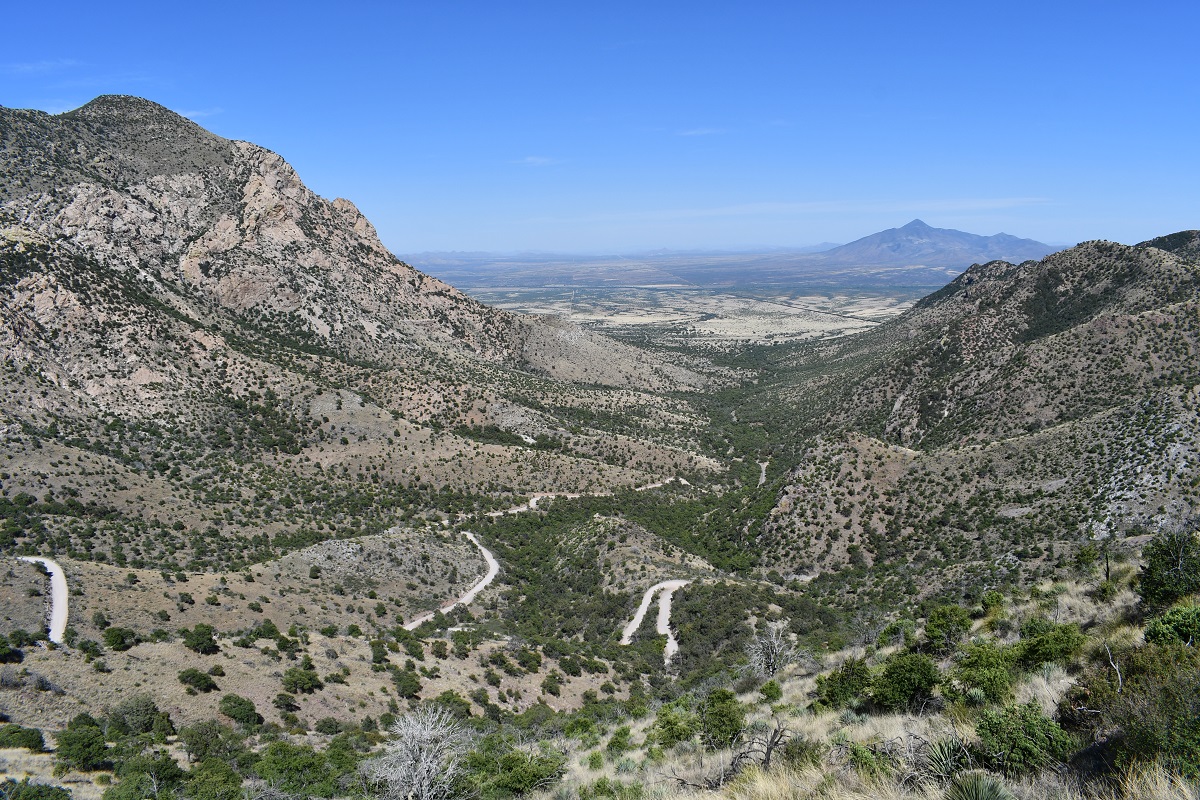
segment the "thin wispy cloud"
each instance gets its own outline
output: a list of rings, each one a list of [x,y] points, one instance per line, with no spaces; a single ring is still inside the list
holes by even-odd
[[[705,136],[721,134],[725,132],[723,129],[713,128],[696,128],[679,131],[678,130],[677,135],[690,137],[697,136]]]
[[[876,210],[951,212],[976,211],[987,211],[1045,205],[1053,202],[1050,198],[1036,197],[1018,197],[1014,198],[966,198],[892,204],[881,204]]]
[[[215,108],[196,110],[184,110],[179,112],[180,115],[189,119],[195,120],[209,117],[223,113],[223,108],[215,107]]]
[[[963,198],[927,201],[866,203],[844,200],[828,200],[789,202],[756,202],[710,207],[659,209],[648,209],[626,212],[601,213],[575,218],[539,218],[530,222],[581,223],[649,221],[658,222],[694,219],[740,218],[757,217],[801,217],[811,215],[872,213],[910,214],[989,211],[1049,204],[1049,198]]]
[[[10,74],[28,75],[53,72],[82,66],[82,62],[72,59],[50,59],[38,61],[7,63],[0,65],[0,70]]]
[[[510,162],[519,165],[533,167],[544,167],[562,163],[562,159],[542,156],[526,156],[526,157]]]

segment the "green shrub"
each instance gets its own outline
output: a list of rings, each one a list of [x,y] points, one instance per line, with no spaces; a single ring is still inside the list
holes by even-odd
[[[984,592],[981,599],[981,605],[984,611],[989,614],[995,612],[1003,606],[1004,600],[1004,595],[1000,592],[993,589]]]
[[[465,758],[466,775],[465,782],[469,788],[468,795],[489,800],[525,795],[537,788],[546,787],[562,774],[567,759],[561,754],[550,750],[530,751],[516,748],[508,737],[496,733],[483,738],[472,752]]]
[[[951,698],[966,697],[971,688],[982,691],[984,701],[1003,702],[1010,697],[1015,679],[1014,669],[1018,653],[1012,648],[1005,648],[991,641],[965,644],[957,654],[954,667],[950,671],[951,682],[945,691]]]
[[[45,748],[43,733],[37,728],[25,728],[16,724],[5,724],[0,727],[0,748],[25,748],[31,752],[42,752]]]
[[[421,682],[416,672],[412,670],[397,670],[393,670],[393,681],[398,695],[403,698],[412,698],[417,697],[421,690],[422,686]]]
[[[846,707],[860,700],[871,683],[871,673],[864,660],[852,658],[827,675],[817,676],[817,701],[834,709]]]
[[[156,752],[145,752],[116,760],[115,774],[121,781],[108,789],[103,793],[103,800],[143,800],[156,797],[170,797],[173,793],[173,789],[180,785],[187,775],[167,752],[160,750]]]
[[[182,671],[178,674],[178,679],[182,684],[200,692],[208,692],[216,690],[218,686],[211,676],[195,668],[189,668]]]
[[[915,623],[909,619],[899,619],[891,622],[882,630],[877,638],[878,643],[889,643],[911,647],[915,642]]]
[[[296,694],[310,694],[322,688],[323,684],[315,671],[297,667],[293,667],[286,670],[282,678],[282,685],[287,693]]]
[[[1058,724],[1044,715],[1035,701],[1022,705],[1011,705],[1002,710],[988,710],[983,712],[976,727],[980,742],[981,759],[992,768],[1011,774],[1036,770],[1066,758],[1072,748],[1072,740]]]
[[[103,638],[105,645],[115,652],[127,651],[142,641],[141,637],[133,630],[126,628],[114,626],[110,626],[103,631]]]
[[[1145,638],[1147,642],[1158,644],[1167,644],[1177,642],[1192,646],[1200,644],[1200,605],[1182,605],[1171,608],[1161,615],[1150,620],[1145,629]]]
[[[941,677],[938,669],[932,659],[922,654],[911,653],[892,656],[887,660],[881,673],[871,681],[871,697],[875,705],[887,711],[895,711],[907,708],[914,708],[929,700]]]
[[[241,796],[242,777],[226,762],[218,759],[209,759],[199,763],[191,769],[186,785],[186,796],[192,800],[238,800]]]
[[[56,739],[56,761],[67,768],[83,771],[93,771],[107,765],[108,749],[103,732],[96,720],[85,714],[80,714],[70,721],[67,729],[59,733]]]
[[[314,732],[326,735],[335,735],[342,732],[343,728],[341,723],[336,719],[332,717],[323,717],[314,726]]]
[[[777,703],[782,699],[783,693],[782,689],[778,682],[773,679],[763,684],[760,688],[759,691],[763,698],[768,703]]]
[[[0,635],[0,663],[21,663],[24,659],[24,654],[22,650],[16,647],[11,646],[9,640],[4,635]]]
[[[1086,638],[1075,623],[1059,625],[1043,620],[1032,620],[1021,627],[1022,637],[1016,648],[1018,665],[1025,669],[1033,669],[1045,663],[1054,663],[1067,664],[1080,650]]]
[[[275,741],[268,744],[254,768],[259,777],[288,793],[301,793],[323,797],[331,797],[336,791],[335,775],[328,762],[325,755],[306,745],[293,744],[285,741]]]
[[[1200,651],[1177,642],[1163,644],[1151,643],[1139,648],[1115,654],[1113,658],[1120,672],[1106,663],[1087,671],[1067,693],[1059,708],[1059,716],[1068,726],[1087,732],[1116,732],[1111,738],[1120,767],[1156,761],[1193,779],[1200,778]]]
[[[160,710],[152,697],[146,694],[137,694],[123,701],[109,711],[106,720],[106,736],[111,739],[132,735],[154,734],[159,741],[165,741],[165,737],[175,733],[168,714]]]
[[[196,625],[193,629],[182,629],[180,632],[183,638],[183,645],[195,652],[205,655],[219,653],[219,647],[215,639],[215,629],[210,625],[201,623]]]
[[[632,732],[630,726],[619,726],[610,739],[606,746],[606,751],[611,755],[617,755],[627,751],[633,749]]]
[[[541,682],[541,688],[544,693],[557,697],[561,694],[562,676],[556,671],[550,671]]]
[[[468,719],[471,715],[471,705],[469,701],[453,690],[445,690],[431,701],[431,702],[440,706],[448,711],[457,719]]]
[[[10,800],[71,800],[71,792],[64,788],[32,783],[27,776],[19,783],[11,778],[6,778],[0,785],[0,796]]]

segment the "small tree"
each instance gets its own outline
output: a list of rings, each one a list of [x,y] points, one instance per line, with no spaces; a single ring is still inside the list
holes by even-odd
[[[1168,644],[1174,641],[1189,646],[1194,646],[1200,643],[1200,605],[1182,605],[1170,609],[1160,616],[1150,620],[1145,629],[1145,637],[1148,642],[1159,644]]]
[[[929,613],[925,629],[925,635],[935,653],[948,653],[971,629],[971,619],[967,610],[957,605],[944,605],[936,608]]]
[[[56,736],[56,758],[59,764],[69,769],[77,769],[81,771],[90,771],[98,769],[105,765],[108,755],[108,747],[102,730],[96,721],[87,715],[79,715],[69,723],[68,728]]]
[[[285,671],[282,680],[283,688],[290,694],[310,694],[322,688],[323,684],[315,671],[303,669],[298,667],[293,667]]]
[[[178,676],[179,681],[193,690],[201,692],[207,692],[215,690],[219,687],[211,676],[206,673],[194,668],[189,668],[180,672]]]
[[[219,653],[219,647],[215,639],[215,629],[211,625],[200,623],[190,630],[186,629],[181,630],[184,645],[195,652],[205,655]]]
[[[937,667],[929,657],[923,654],[909,653],[894,656],[888,659],[882,672],[872,680],[871,688],[873,703],[889,712],[917,706],[931,698],[933,690],[939,682],[941,677]]]
[[[818,676],[816,684],[818,701],[833,708],[840,708],[854,704],[860,699],[872,681],[870,670],[864,660],[851,658],[827,675]]]
[[[706,746],[712,749],[730,747],[745,728],[745,711],[732,691],[725,689],[715,689],[706,696],[700,705],[699,712],[701,738]]]
[[[234,694],[225,694],[218,705],[218,710],[223,714],[236,722],[246,726],[254,726],[263,723],[263,718],[258,713],[253,702],[247,698]]]
[[[380,789],[379,795],[386,800],[444,800],[452,795],[454,784],[462,771],[462,760],[467,748],[467,730],[444,708],[431,706],[418,709],[397,719],[390,729],[391,738],[380,755],[363,762],[360,767],[363,774]]]
[[[16,724],[0,725],[0,748],[16,748],[23,747],[34,753],[42,752],[45,748],[44,738],[41,730],[34,728],[25,728]]]
[[[1200,543],[1193,524],[1170,527],[1159,533],[1143,550],[1144,563],[1139,578],[1138,591],[1143,601],[1150,605],[1166,606],[1183,597],[1200,592]]]

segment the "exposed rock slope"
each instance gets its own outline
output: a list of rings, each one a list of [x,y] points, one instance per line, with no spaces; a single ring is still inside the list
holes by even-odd
[[[0,445],[9,458],[8,496],[71,498],[92,511],[66,515],[53,499],[26,505],[26,527],[48,526],[30,545],[43,546],[56,531],[63,549],[112,557],[112,546],[134,526],[151,540],[181,540],[173,564],[265,558],[337,531],[345,535],[381,530],[407,515],[458,508],[455,491],[510,505],[512,494],[629,485],[714,466],[695,452],[696,413],[683,401],[665,399],[658,390],[702,386],[702,378],[648,353],[566,324],[492,309],[393,257],[352,202],[316,197],[280,156],[251,144],[220,138],[153,102],[108,95],[62,115],[0,108]],[[278,545],[222,544],[220,526],[233,523],[241,540],[258,530]],[[101,536],[85,548],[80,519],[101,518]],[[148,565],[167,558],[150,544],[137,560]],[[206,529],[207,542],[196,549],[191,527]]]

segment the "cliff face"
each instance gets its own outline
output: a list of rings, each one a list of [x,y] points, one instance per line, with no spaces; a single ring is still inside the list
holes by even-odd
[[[198,303],[276,336],[314,340],[353,359],[394,366],[406,364],[414,349],[469,353],[487,363],[547,373],[589,371],[565,369],[563,361],[572,361],[571,342],[540,322],[483,306],[444,283],[399,261],[381,244],[372,225],[348,199],[326,200],[309,191],[281,156],[249,143],[222,139],[162,107],[140,98],[107,96],[60,116],[1,108],[0,149],[5,165],[0,201],[3,224],[90,259],[128,279],[142,281],[155,298],[190,316]],[[627,348],[605,342],[606,357],[588,365],[594,382],[655,388],[695,377],[654,362]],[[544,342],[548,337],[557,347],[527,347],[528,341]],[[579,332],[579,342],[595,340]]]

